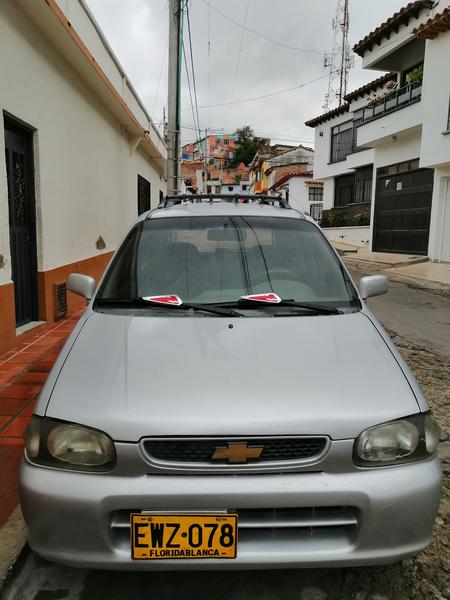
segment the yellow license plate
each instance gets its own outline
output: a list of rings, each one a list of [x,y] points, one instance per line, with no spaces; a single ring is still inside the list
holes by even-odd
[[[237,546],[237,515],[223,514],[131,514],[131,554],[133,559],[139,560],[213,558],[236,558]]]

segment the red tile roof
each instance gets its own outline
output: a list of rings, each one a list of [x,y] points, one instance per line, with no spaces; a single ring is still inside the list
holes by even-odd
[[[441,13],[437,13],[434,17],[429,19],[418,27],[413,30],[413,33],[416,37],[424,39],[435,39],[439,34],[450,30],[450,7],[446,7]]]
[[[305,122],[305,125],[309,127],[315,127],[320,124],[327,121],[332,119],[337,116],[344,114],[349,111],[349,104],[344,104],[319,116],[309,120]]]
[[[295,164],[291,165],[286,165],[276,168],[275,182],[271,187],[271,189],[275,189],[282,185],[291,178],[297,176],[309,177],[313,175],[308,169],[308,164]]]
[[[380,43],[383,38],[389,39],[392,32],[398,32],[400,25],[407,25],[412,18],[417,18],[422,10],[431,8],[434,3],[432,0],[417,0],[407,4],[392,16],[358,42],[353,48],[354,52],[363,57],[366,50],[370,51],[375,44]]]
[[[363,96],[369,92],[374,91],[378,88],[382,86],[387,82],[391,80],[397,80],[397,74],[393,72],[389,72],[374,80],[347,94],[343,98],[348,102],[349,102]]]

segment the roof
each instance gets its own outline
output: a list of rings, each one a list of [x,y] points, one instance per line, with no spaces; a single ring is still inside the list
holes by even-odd
[[[309,127],[315,127],[320,124],[327,121],[332,119],[337,116],[349,112],[349,104],[344,104],[336,108],[310,120],[305,122],[305,125]]]
[[[288,181],[293,177],[312,177],[312,171],[309,170],[307,165],[301,164],[296,165],[287,165],[278,170],[277,170],[275,182],[270,189],[274,190],[276,189]]]
[[[296,149],[282,153],[268,161],[269,166],[265,173],[271,172],[275,168],[281,167],[285,165],[310,164],[312,169],[314,158],[314,149],[299,145]]]
[[[376,28],[362,39],[358,43],[354,45],[353,49],[355,53],[362,57],[367,50],[371,50],[375,44],[379,44],[383,38],[389,39],[392,32],[398,33],[400,25],[407,25],[412,18],[417,18],[422,10],[431,8],[434,3],[432,0],[418,0],[409,3]]]
[[[446,7],[441,13],[437,13],[434,17],[429,19],[418,27],[413,30],[413,34],[417,37],[423,39],[435,39],[439,34],[450,30],[450,7]]]
[[[389,72],[368,83],[345,95],[344,98],[347,102],[349,102],[363,96],[369,92],[374,91],[378,88],[382,86],[389,81],[393,79],[397,80],[397,73]]]

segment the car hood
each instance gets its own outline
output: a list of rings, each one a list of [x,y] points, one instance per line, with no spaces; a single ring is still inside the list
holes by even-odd
[[[47,408],[48,416],[87,425],[104,431],[117,441],[138,441],[142,436],[225,435],[259,435],[326,434],[335,439],[353,438],[362,430],[377,423],[419,412],[419,407],[407,379],[383,338],[367,316],[361,312],[341,315],[270,318],[243,318],[130,316],[96,313],[87,318],[56,379]]]

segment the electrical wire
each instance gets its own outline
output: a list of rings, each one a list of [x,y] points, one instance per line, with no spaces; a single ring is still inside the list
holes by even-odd
[[[293,136],[279,137],[278,134],[280,132],[266,132],[256,131],[255,134],[256,137],[269,138],[276,139],[289,142],[295,142],[312,145],[314,144],[314,140],[302,140],[298,138]],[[222,128],[215,128],[211,127],[210,131],[228,135],[232,135],[236,132],[229,130],[231,131],[226,131]],[[184,125],[180,127],[186,130],[193,131],[197,132],[197,128]]]
[[[312,49],[308,49],[291,46],[275,40],[253,29],[248,27],[244,24],[239,23],[210,4],[210,0],[200,0],[209,7],[209,11],[212,7],[212,9],[219,14],[224,18],[235,25],[242,28],[249,32],[262,38],[271,43],[284,48],[301,52],[313,53],[318,55],[323,56],[323,51]]]
[[[167,40],[165,50],[164,52],[159,75],[158,82],[157,86],[154,100],[151,113],[154,114],[154,112],[157,100],[163,71],[166,59],[168,48],[169,42],[167,38]]]
[[[196,121],[196,116],[194,108],[194,102],[192,92],[190,79],[189,75],[188,64],[186,56],[185,45],[183,40],[182,44],[182,48],[185,67],[187,81],[191,105],[190,107],[192,111],[193,121],[195,130],[199,135],[199,124],[197,120]]]
[[[191,65],[191,69],[193,84],[194,99],[198,130],[199,140],[201,136],[199,115],[198,104],[198,100],[196,82],[193,53],[193,49],[191,32],[190,19],[190,9],[189,4],[186,4],[186,10],[188,29],[188,36],[190,53]]]
[[[243,44],[243,41],[245,33],[245,27],[249,6],[250,0],[247,0],[245,9],[244,18],[244,23],[242,27],[241,32],[239,48],[238,55],[233,78],[233,82],[230,95],[230,101],[227,107],[224,123],[225,128],[226,127],[232,102],[233,98],[238,75]]]
[[[223,106],[239,104],[255,101],[271,97],[292,91],[299,89],[323,79],[328,77],[328,73],[319,77],[289,88],[263,95],[230,102],[221,103],[206,105],[200,105],[199,108],[201,109],[221,107]]]

